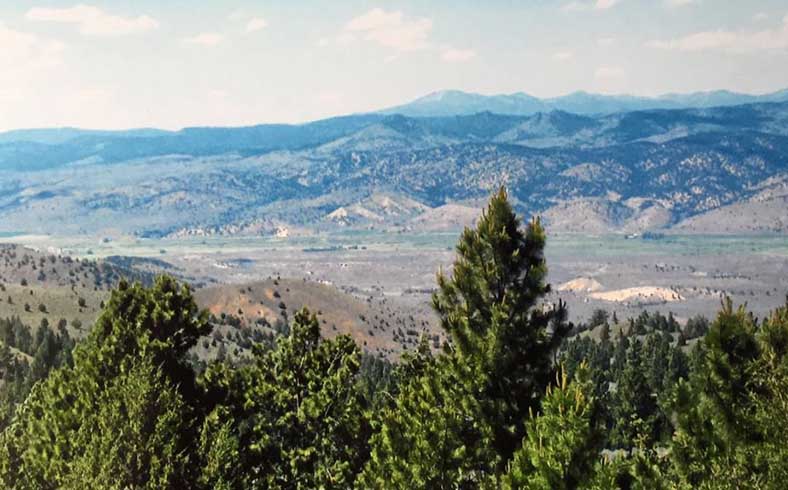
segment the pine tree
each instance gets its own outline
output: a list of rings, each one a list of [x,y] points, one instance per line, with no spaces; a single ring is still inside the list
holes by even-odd
[[[376,424],[377,431],[371,441],[372,451],[370,460],[361,476],[358,488],[369,489],[477,489],[493,475],[497,456],[491,449],[492,433],[490,426],[484,422],[481,406],[474,396],[474,387],[467,384],[467,379],[456,375],[462,366],[448,367],[447,363],[456,362],[453,358],[443,357],[439,359],[432,358],[419,367],[420,376],[403,380],[393,406],[379,414]]]
[[[177,390],[150,360],[134,364],[130,371],[115,378],[101,394],[97,404],[98,410],[87,423],[83,423],[74,436],[74,458],[62,483],[62,488],[76,490],[87,488],[118,489],[133,488],[155,490],[166,488],[182,488],[190,461],[190,453],[184,450],[189,441],[185,440],[183,417],[188,410]]]
[[[703,342],[703,348],[697,351],[694,371],[689,381],[680,383],[675,393],[673,406],[677,415],[677,429],[673,439],[672,456],[676,472],[687,485],[702,488],[782,488],[788,476],[785,441],[788,436],[788,405],[785,394],[788,387],[788,305],[773,312],[761,325],[742,307],[734,309],[730,299],[726,299]]]
[[[152,289],[120,282],[87,339],[74,351],[73,366],[62,367],[37,384],[2,436],[0,447],[0,478],[7,488],[76,488],[79,481],[95,482],[103,487],[114,475],[117,488],[181,488],[183,482],[192,481],[195,468],[186,462],[191,440],[196,436],[195,390],[194,376],[185,358],[187,351],[210,329],[206,314],[198,309],[188,288],[165,276],[157,279]],[[106,461],[94,451],[94,445],[127,449],[129,453],[108,455]]]
[[[348,336],[340,336],[332,340],[320,340],[319,320],[305,309],[295,314],[288,337],[280,339],[273,350],[266,351],[256,346],[252,365],[233,369],[221,363],[210,367],[202,380],[210,398],[222,400],[208,417],[201,434],[201,452],[205,469],[201,477],[203,484],[211,488],[275,489],[306,488],[350,488],[368,455],[369,428],[357,380],[360,363],[359,349]],[[224,459],[232,454],[232,464]]]
[[[370,488],[475,488],[502,470],[522,441],[529,413],[539,409],[539,402],[553,374],[556,349],[568,331],[563,304],[553,309],[540,303],[550,289],[545,282],[547,271],[544,259],[545,234],[538,219],[534,220],[523,230],[508,201],[506,191],[502,189],[493,196],[474,229],[466,228],[460,239],[451,277],[438,273],[438,290],[433,297],[433,306],[451,343],[444,354],[430,365],[423,376],[408,383],[399,394],[394,409],[381,415],[380,432],[372,441],[372,458],[362,480]],[[393,482],[389,475],[398,475]]]
[[[601,325],[600,330],[600,341],[605,344],[607,344],[610,340],[610,325],[606,322]]]
[[[558,376],[556,386],[549,386],[541,404],[541,413],[537,416],[532,414],[527,426],[526,435],[522,447],[517,450],[503,481],[503,489],[567,490],[585,487],[594,480],[595,468],[600,460],[601,439],[597,425],[597,408],[593,393],[593,387],[587,366],[581,364],[571,384],[565,372]]]
[[[506,191],[502,188],[492,199],[474,229],[466,229],[460,239],[451,278],[439,272],[438,279],[439,291],[433,296],[433,305],[439,316],[441,326],[452,340],[453,354],[480,379],[483,391],[479,398],[487,419],[495,431],[494,448],[504,462],[509,459],[524,435],[524,423],[530,411],[538,409],[540,399],[553,376],[554,354],[570,327],[565,323],[566,311],[562,304],[555,308],[544,307],[539,303],[551,288],[545,282],[547,271],[544,255],[545,233],[539,220],[535,219],[523,230],[509,203]]]
[[[657,411],[657,404],[647,380],[641,343],[636,338],[628,347],[623,368],[617,371],[616,386],[612,415],[615,422],[612,436],[613,440],[618,447],[629,448],[633,447],[638,437],[646,437],[649,442],[655,440],[654,426],[655,422],[654,418]]]

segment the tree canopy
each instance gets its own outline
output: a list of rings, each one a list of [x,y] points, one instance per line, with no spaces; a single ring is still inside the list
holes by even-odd
[[[43,321],[35,330],[16,318],[0,319],[0,483],[7,489],[386,489],[685,489],[784,488],[788,471],[788,303],[761,320],[727,299],[713,322],[696,316],[682,325],[672,314],[646,313],[622,321],[602,310],[594,311],[588,323],[569,325],[564,303],[551,304],[544,252],[546,234],[538,218],[522,226],[503,189],[494,194],[475,227],[463,231],[451,272],[439,272],[432,304],[447,341],[440,347],[426,336],[396,363],[367,354],[347,336],[323,337],[318,316],[305,308],[277,324],[269,334],[234,334],[253,347],[245,357],[225,347],[229,340],[196,304],[190,287],[164,275],[149,287],[120,281],[86,338],[75,343],[62,320],[55,328]],[[199,360],[196,349],[215,346],[215,357]]]

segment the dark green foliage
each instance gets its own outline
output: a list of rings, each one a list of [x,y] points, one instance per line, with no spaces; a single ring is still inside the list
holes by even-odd
[[[660,312],[650,313],[644,310],[637,318],[631,320],[631,334],[642,335],[652,330],[669,333],[680,331],[680,326],[671,313],[666,316],[662,315]]]
[[[641,329],[644,333],[640,338],[617,334],[613,340],[598,342],[587,336],[579,336],[566,343],[562,350],[562,360],[571,376],[582,361],[588,361],[596,399],[600,402],[600,420],[604,420],[607,448],[632,448],[639,442],[649,448],[666,444],[670,439],[673,428],[671,422],[670,395],[675,384],[689,375],[689,359],[668,331],[673,329],[670,317],[656,313],[641,315],[629,322],[636,329]]]
[[[608,322],[609,314],[606,310],[602,309],[597,309],[593,311],[593,312],[589,321],[589,325],[592,327],[596,327],[596,326],[605,324]]]
[[[726,300],[720,313],[713,323],[697,356],[699,361],[689,382],[681,384],[676,392],[675,404],[678,424],[673,446],[673,458],[678,474],[687,485],[706,488],[783,488],[788,476],[788,450],[785,443],[788,438],[788,404],[785,396],[788,391],[788,305],[777,310],[760,324],[742,307],[734,309],[730,300]]]
[[[195,435],[195,413],[186,406],[195,396],[194,374],[184,360],[184,353],[209,329],[205,314],[198,311],[188,288],[167,277],[161,277],[150,290],[121,282],[87,339],[75,350],[73,365],[61,367],[37,385],[3,434],[0,474],[6,488],[80,488],[86,482],[94,482],[96,487],[104,487],[112,482],[111,488],[180,488],[179,482],[188,481],[195,468],[187,463],[190,441]],[[107,453],[96,453],[99,448]]]
[[[523,422],[530,410],[538,409],[540,399],[553,375],[553,355],[570,328],[564,323],[566,314],[562,304],[555,308],[540,308],[540,301],[551,289],[545,282],[547,271],[544,255],[545,233],[539,221],[535,219],[523,230],[508,201],[503,189],[493,197],[474,230],[466,229],[457,247],[457,256],[450,279],[441,273],[438,277],[439,290],[432,299],[442,327],[452,340],[452,354],[478,378],[483,391],[479,396],[487,420],[494,429],[494,449],[506,462],[524,435]]]
[[[563,305],[553,308],[542,307],[540,302],[550,287],[544,283],[547,271],[543,255],[545,233],[537,219],[523,230],[508,201],[505,190],[501,189],[491,200],[475,229],[466,229],[460,239],[451,278],[438,273],[438,292],[433,295],[433,305],[450,340],[447,350],[437,359],[424,358],[417,370],[423,372],[405,382],[392,406],[380,415],[380,428],[372,442],[372,458],[362,478],[364,486],[380,488],[477,488],[505,467],[525,434],[525,423],[530,412],[539,408],[539,401],[552,377],[554,353],[568,330]]]
[[[728,300],[711,326],[703,317],[692,318],[682,330],[671,314],[643,313],[623,324],[600,309],[559,352],[563,367],[556,377],[557,349],[569,330],[563,306],[545,307],[544,231],[537,219],[522,230],[503,190],[494,196],[476,229],[463,232],[451,278],[440,274],[433,304],[449,340],[436,356],[431,350],[437,337],[424,336],[397,364],[361,352],[348,336],[322,340],[318,319],[304,308],[288,324],[284,315],[272,326],[278,335],[262,332],[264,323],[244,325],[233,315],[221,317],[226,335],[211,329],[207,314],[196,307],[189,288],[163,276],[150,288],[120,282],[87,338],[75,349],[64,319],[53,330],[46,318],[33,333],[15,317],[0,321],[0,483],[7,489],[387,489],[594,489],[785,488],[788,467],[788,304],[761,322]],[[199,357],[210,344],[216,345],[216,360],[209,363]]]
[[[35,337],[31,336],[29,327],[25,326],[16,316],[6,319],[0,319],[0,378],[3,382],[0,386],[0,430],[6,427],[10,421],[18,404],[26,398],[35,382],[45,378],[52,369],[71,363],[71,352],[74,346],[74,342],[65,329],[59,329],[56,334],[44,321],[37,330]],[[24,355],[32,356],[32,361],[28,362]]]
[[[657,408],[657,403],[646,375],[644,357],[640,340],[634,340],[627,351],[625,362],[623,366],[618,366],[612,414],[615,423],[612,436],[613,442],[617,447],[626,447],[639,437],[645,437],[652,442],[656,437],[654,429]]]
[[[368,454],[369,426],[365,415],[364,402],[357,387],[360,354],[358,348],[349,337],[341,336],[331,341],[321,341],[318,319],[304,309],[295,315],[288,337],[280,338],[273,350],[255,349],[253,363],[233,370],[225,364],[214,364],[203,374],[203,383],[208,391],[208,398],[221,400],[205,421],[200,439],[204,470],[199,480],[209,488],[269,489],[290,488],[349,488],[352,484]],[[232,454],[232,465],[226,460]]]
[[[398,385],[394,364],[384,358],[367,354],[362,354],[361,359],[359,375],[359,388],[365,400],[367,400],[370,406],[373,411],[381,408],[387,404],[396,392]]]
[[[693,317],[688,320],[684,330],[685,335],[687,339],[703,337],[707,333],[709,329],[709,323],[708,319],[702,316],[698,315]]]

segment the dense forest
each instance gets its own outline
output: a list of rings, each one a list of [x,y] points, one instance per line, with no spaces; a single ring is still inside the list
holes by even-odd
[[[681,326],[671,315],[648,313],[623,321],[600,309],[582,325],[568,323],[565,304],[546,304],[545,232],[538,220],[520,223],[503,190],[494,195],[475,228],[463,231],[451,273],[439,272],[432,305],[449,340],[437,350],[427,337],[397,364],[365,354],[348,336],[322,340],[318,316],[302,309],[276,337],[254,340],[249,358],[220,357],[207,363],[196,359],[191,348],[211,337],[212,319],[195,305],[190,287],[163,275],[149,287],[120,281],[87,338],[74,344],[62,320],[54,329],[45,323],[33,331],[15,318],[0,321],[0,482],[7,489],[440,489],[785,488],[788,468],[788,304],[761,320],[726,299],[715,319],[693,318]]]

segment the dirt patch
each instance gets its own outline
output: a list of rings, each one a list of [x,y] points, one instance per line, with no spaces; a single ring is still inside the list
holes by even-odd
[[[599,282],[591,278],[584,277],[586,278],[577,278],[564,283],[558,286],[557,291],[563,291],[588,292],[594,292],[603,290],[605,288]]]
[[[595,292],[588,295],[592,298],[612,302],[629,302],[633,301],[648,302],[656,302],[654,301],[664,302],[683,301],[684,299],[679,293],[671,289],[662,287],[645,286],[643,287],[636,287],[600,292]]]

